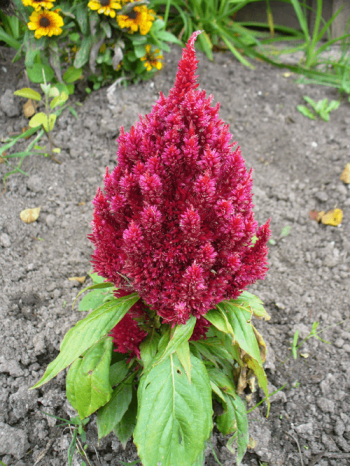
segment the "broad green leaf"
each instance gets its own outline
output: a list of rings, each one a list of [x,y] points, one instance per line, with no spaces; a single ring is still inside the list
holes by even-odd
[[[192,335],[194,327],[196,322],[196,319],[192,314],[186,324],[182,325],[176,325],[175,330],[172,335],[167,345],[164,349],[159,344],[159,351],[155,358],[153,362],[153,366],[162,362],[170,355],[176,351],[179,347],[189,340]]]
[[[161,363],[153,367],[148,374],[142,375],[138,390],[138,408],[136,428],[134,434],[134,442],[138,449],[138,453],[144,466],[171,466],[175,465],[192,466],[204,448],[204,442],[208,439],[212,429],[212,405],[210,381],[204,364],[192,355],[191,360],[191,385],[176,354],[171,354]]]
[[[53,78],[54,76],[54,72],[52,68],[50,66],[37,63],[33,63],[35,64],[30,68],[25,69],[27,70],[28,78],[34,83],[42,83],[44,82],[43,73],[44,71],[46,82],[50,82]]]
[[[205,453],[207,445],[205,444],[204,448],[197,458],[195,462],[191,465],[194,466],[204,466],[205,462]]]
[[[98,284],[105,283],[105,278],[101,276],[96,273],[90,273],[88,274],[93,281],[94,286],[95,285]]]
[[[88,31],[88,24],[89,26],[88,19],[88,11],[86,7],[87,6],[82,4],[77,7],[77,8],[75,12],[76,16],[76,18],[80,27],[81,32],[85,35]]]
[[[109,402],[98,411],[97,418],[98,435],[99,439],[107,436],[120,421],[129,407],[132,397],[132,382],[137,372],[132,373],[132,374],[116,387]]]
[[[226,334],[231,334],[233,337],[233,330],[225,314],[220,311],[221,310],[215,309],[211,309],[205,316],[206,319],[214,325],[217,329]]]
[[[209,379],[218,386],[223,393],[229,394],[233,397],[235,398],[236,397],[236,393],[234,384],[233,380],[221,371],[215,368],[210,368],[206,371],[208,371]]]
[[[55,377],[59,372],[67,367],[83,353],[110,331],[124,316],[127,312],[138,300],[139,296],[134,293],[105,304],[80,321],[66,334],[62,343],[58,357],[50,363],[44,375],[39,382],[37,382],[33,388],[37,388]]]
[[[52,131],[54,127],[57,117],[58,116],[54,114],[50,114],[49,117],[49,127],[50,131]],[[48,131],[48,130],[45,126],[45,124],[43,125],[46,131]]]
[[[226,399],[224,394],[218,386],[212,381],[210,381],[211,386],[212,390],[221,400],[224,404],[226,410],[227,408],[226,403]]]
[[[230,353],[226,349],[222,348],[222,344],[217,338],[211,339],[207,338],[209,339],[191,342],[191,344],[195,345],[203,356],[214,363],[217,368],[219,363],[221,365],[221,360],[225,360],[229,361],[233,364],[233,359]]]
[[[247,360],[247,364],[250,369],[252,369],[257,378],[259,387],[264,391],[266,397],[267,407],[267,416],[265,417],[268,417],[270,409],[270,405],[268,387],[268,383],[266,375],[264,370],[254,359],[250,358]]]
[[[339,108],[340,104],[340,101],[338,101],[332,100],[329,104],[327,108],[326,107],[326,112],[328,113]]]
[[[307,117],[313,120],[316,120],[316,116],[312,113],[312,111],[305,106],[303,105],[298,105],[297,108],[297,110],[301,113],[306,117]]]
[[[237,395],[235,399],[226,394],[227,406],[227,411],[222,415],[217,417],[217,427],[224,436],[237,431],[237,463],[239,465],[247,449],[249,441],[249,437],[247,413],[244,402]]]
[[[70,367],[67,375],[66,382],[66,395],[68,400],[72,407],[76,410],[76,397],[75,384],[74,382],[80,366],[81,362],[81,358],[77,358]]]
[[[63,91],[61,94],[53,99],[50,104],[51,109],[53,109],[57,106],[62,106],[68,99],[69,98],[67,94]]]
[[[181,46],[183,46],[183,44],[176,36],[169,32],[164,30],[159,30],[161,31],[157,31],[156,36],[158,39],[171,43],[175,43]]]
[[[140,354],[144,369],[145,370],[147,369],[154,358],[157,352],[160,339],[160,335],[158,333],[154,332],[153,334],[151,333],[147,336],[145,340],[141,343],[140,348]]]
[[[111,397],[113,391],[109,379],[109,371],[112,353],[113,343],[111,338],[107,338],[101,340],[90,348],[79,361],[79,366],[75,372],[74,384],[74,388],[76,409],[81,419],[85,418],[107,403]]]
[[[80,68],[78,69],[73,66],[69,67],[65,73],[64,72],[63,79],[64,81],[69,84],[73,83],[81,78],[82,74],[82,69]]]
[[[109,377],[110,383],[112,387],[114,387],[120,383],[121,383],[123,379],[127,376],[128,370],[129,370],[125,359],[115,363],[110,366]]]
[[[45,129],[48,127],[47,122],[47,115],[41,111],[33,116],[29,122],[29,126],[32,128],[34,128],[38,127],[42,125]]]
[[[41,95],[36,91],[32,89],[28,88],[24,88],[20,90],[14,92],[14,96],[15,95],[26,98],[31,99],[36,101],[40,101],[41,99]]]
[[[245,304],[253,312],[256,317],[261,319],[270,320],[270,317],[263,306],[263,302],[256,296],[246,291],[243,291],[240,296],[236,299],[231,301],[232,303],[236,303],[244,306]],[[280,236],[285,236],[289,234],[290,226],[288,230],[283,229]]]
[[[106,293],[103,292],[103,290],[93,290],[85,295],[80,302],[78,308],[79,311],[88,311],[93,310],[102,305],[103,304],[106,297]]]
[[[146,49],[144,45],[135,45],[134,50],[135,56],[138,58],[140,58],[146,55]]]
[[[133,388],[132,393],[132,399],[129,406],[127,410],[119,422],[114,426],[113,430],[116,435],[123,446],[125,448],[128,440],[133,434],[136,425],[137,405],[137,395],[135,390]]]
[[[114,287],[114,284],[109,282],[104,282],[102,283],[97,283],[93,285],[87,287],[80,291],[76,297],[73,303],[72,308],[73,310],[76,301],[79,296],[86,291],[91,290],[101,289],[105,288],[109,288]]]
[[[52,87],[49,91],[49,97],[54,97],[54,98],[59,96],[60,94],[60,92],[57,87]]]
[[[84,37],[81,43],[81,45],[75,56],[74,65],[75,68],[81,68],[89,61],[90,51],[93,44],[93,39],[91,35],[87,35],[89,36]]]
[[[190,353],[189,342],[187,341],[177,348],[176,353],[178,357],[180,362],[184,368],[190,384],[191,382],[191,362]]]
[[[223,301],[216,306],[224,314],[225,314],[233,330],[235,342],[249,355],[255,359],[261,365],[262,363],[258,344],[253,329],[251,322],[252,314],[248,311],[227,301]]]

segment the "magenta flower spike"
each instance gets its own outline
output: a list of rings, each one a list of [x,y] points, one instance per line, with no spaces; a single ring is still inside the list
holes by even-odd
[[[219,117],[219,104],[211,106],[213,96],[207,97],[205,91],[198,90],[196,71],[197,62],[194,45],[198,31],[191,36],[183,51],[174,85],[167,98],[161,93],[151,112],[134,125],[128,134],[121,128],[118,150],[118,165],[110,174],[107,168],[104,180],[104,193],[99,189],[94,200],[93,230],[90,239],[95,247],[92,259],[94,271],[112,282],[124,295],[136,291],[142,299],[141,308],[147,306],[161,317],[164,323],[184,325],[192,314],[198,319],[192,338],[197,339],[204,335],[210,325],[203,316],[221,301],[237,298],[243,290],[259,279],[263,279],[267,271],[267,242],[270,233],[269,222],[258,228],[252,209],[252,173],[247,171],[237,143],[233,142],[228,126]],[[117,335],[119,325],[124,336],[128,331],[136,336],[129,349],[138,355],[134,342],[139,343],[146,334],[133,325],[126,326],[122,320],[112,333],[120,348],[125,348]],[[257,236],[257,241],[252,245],[252,237]],[[130,320],[132,309],[126,317]]]

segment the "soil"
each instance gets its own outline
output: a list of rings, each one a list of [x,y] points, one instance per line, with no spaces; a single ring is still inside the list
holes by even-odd
[[[350,189],[338,178],[350,159],[350,104],[344,100],[328,122],[308,120],[297,111],[296,106],[303,103],[303,97],[340,99],[335,90],[315,85],[296,85],[294,76],[260,62],[255,63],[255,71],[243,67],[229,54],[216,54],[212,63],[199,53],[199,85],[221,103],[221,118],[229,123],[234,139],[240,143],[247,167],[254,167],[255,213],[260,224],[271,217],[274,244],[270,246],[270,270],[266,279],[248,290],[262,298],[271,317],[269,322],[255,322],[268,344],[267,372],[271,392],[283,386],[283,390],[273,397],[270,415],[266,420],[266,407],[263,403],[249,415],[252,447],[244,457],[242,466],[266,464],[270,466],[338,466],[350,464],[350,320],[350,295]],[[83,316],[70,306],[82,285],[67,278],[85,276],[90,270],[91,245],[87,239],[92,217],[92,199],[107,167],[115,167],[116,137],[122,124],[128,129],[140,114],[149,113],[161,90],[167,94],[174,80],[181,49],[175,48],[165,56],[165,67],[150,81],[111,90],[102,89],[89,96],[78,109],[78,121],[67,110],[62,114],[54,131],[54,140],[62,150],[58,157],[62,164],[34,154],[23,161],[22,168],[28,175],[16,174],[7,178],[7,189],[0,198],[0,268],[2,288],[0,300],[0,460],[7,466],[44,465],[59,466],[67,464],[67,451],[71,437],[70,431],[42,412],[68,419],[74,413],[65,398],[65,372],[39,390],[27,391],[42,375],[47,365],[58,353],[60,343],[67,330]],[[10,55],[2,49],[0,72],[0,134],[3,139],[28,125],[21,111],[22,100],[8,98],[13,91],[26,86],[21,65],[11,66]],[[137,460],[136,450],[130,441],[125,450],[112,434],[98,443],[95,420],[93,415],[87,427],[88,457],[93,466],[117,465]],[[328,210],[340,207],[344,213],[343,223],[337,227],[323,225],[309,219],[310,210]],[[309,334],[314,322],[319,322],[319,329],[325,329],[321,336],[328,344],[313,338],[305,342],[294,359],[291,352],[292,335],[299,329],[299,342]],[[211,444],[218,459],[223,466],[236,464],[221,435],[214,431]],[[19,217],[21,210],[41,206],[40,218],[32,224],[24,224]],[[209,445],[206,456],[206,466],[218,464]],[[250,408],[263,398],[258,390],[252,397]],[[282,229],[289,226],[291,231],[286,237],[280,237]],[[3,162],[0,166],[0,177],[9,170]],[[79,466],[83,460],[76,454],[72,463]]]

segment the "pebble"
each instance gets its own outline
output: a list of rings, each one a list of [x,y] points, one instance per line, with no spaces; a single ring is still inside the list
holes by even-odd
[[[334,413],[335,409],[335,405],[334,401],[331,400],[326,398],[319,398],[316,402],[317,406],[321,409],[322,412],[327,413]]]
[[[25,431],[20,429],[11,427],[4,423],[0,422],[0,454],[3,455],[7,454],[12,455],[18,460],[22,458],[26,453],[29,446],[27,435]]]
[[[349,344],[345,344],[343,347],[344,350],[348,353],[350,353],[350,345]]]
[[[341,338],[337,338],[335,342],[334,343],[335,346],[339,348],[342,348],[344,344],[344,340]]]
[[[49,228],[53,227],[56,221],[56,217],[52,214],[49,214],[46,218],[46,223]]]
[[[325,202],[329,200],[327,193],[324,191],[320,191],[315,194],[315,198],[321,202]]]
[[[36,193],[41,192],[44,190],[41,178],[37,175],[33,175],[28,179],[27,184],[28,189]]]
[[[12,359],[8,359],[10,360],[3,359],[0,364],[0,372],[9,373],[11,376],[16,377],[20,377],[24,375],[24,373],[19,364],[17,360]]]
[[[15,98],[11,89],[7,89],[0,99],[0,107],[3,112],[9,117],[13,117],[20,116],[21,112],[21,111],[19,107],[18,102]]]
[[[24,418],[28,412],[36,407],[39,395],[37,390],[29,390],[29,386],[23,386],[14,394],[9,397],[10,405],[12,409],[12,413],[17,420]]]
[[[7,248],[8,247],[10,247],[11,243],[11,241],[9,235],[5,233],[2,233],[0,236],[0,245]]]
[[[308,437],[313,435],[313,425],[310,421],[309,423],[303,424],[300,425],[295,428],[295,431],[300,435],[304,437]]]

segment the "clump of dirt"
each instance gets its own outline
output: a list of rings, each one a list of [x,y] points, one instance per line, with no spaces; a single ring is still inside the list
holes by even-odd
[[[349,318],[350,190],[339,178],[350,156],[350,104],[344,101],[328,122],[307,120],[296,109],[305,94],[318,101],[322,98],[340,99],[336,91],[320,86],[295,85],[294,76],[284,77],[283,72],[257,61],[255,71],[242,67],[230,54],[216,54],[213,64],[199,53],[199,85],[221,102],[221,118],[230,124],[231,132],[240,145],[248,167],[254,166],[255,213],[260,224],[271,218],[274,243],[270,245],[270,270],[266,279],[248,290],[262,298],[271,317],[270,322],[255,322],[267,341],[269,352],[266,368],[272,391],[286,384],[284,390],[273,397],[270,417],[266,419],[266,407],[262,404],[250,414],[250,435],[256,442],[243,459],[242,466],[258,466],[260,461],[270,466],[301,465],[301,456],[305,465],[338,466],[350,464],[350,322],[336,324]],[[0,269],[2,288],[0,299],[0,328],[2,339],[0,350],[0,460],[8,466],[43,465],[60,466],[66,463],[71,433],[42,412],[66,418],[74,414],[65,397],[65,372],[38,390],[27,391],[41,377],[47,365],[57,354],[64,334],[83,315],[71,309],[72,302],[82,285],[67,278],[88,275],[92,246],[87,239],[92,217],[91,200],[101,182],[106,166],[115,167],[116,137],[122,124],[128,129],[140,114],[148,113],[161,91],[167,93],[173,83],[181,51],[174,48],[165,58],[165,68],[150,81],[108,92],[104,89],[92,94],[78,111],[78,121],[65,110],[54,130],[54,141],[62,150],[59,164],[36,154],[25,159],[22,168],[29,176],[17,174],[8,178],[6,191],[0,198]],[[14,90],[27,85],[18,63],[15,69],[3,53],[0,86],[0,112],[0,134],[3,138],[22,129],[28,122],[21,114],[20,98],[9,99]],[[92,465],[118,465],[120,461],[133,461],[138,457],[131,441],[124,450],[113,434],[98,443],[95,420],[93,415],[87,427],[88,448],[87,454]],[[343,224],[338,227],[325,226],[309,219],[309,210],[329,210],[339,206],[344,212]],[[329,327],[321,336],[332,344],[325,344],[313,337],[302,346],[298,360],[291,357],[291,342],[297,329],[301,339],[308,335],[314,321],[320,322],[319,329]],[[217,457],[224,466],[232,466],[235,462],[222,437],[215,431],[211,440]],[[32,224],[24,224],[19,217],[20,210],[41,206],[40,218]],[[205,465],[213,466],[217,463],[209,446]],[[251,407],[263,398],[257,391],[252,397]],[[290,225],[290,234],[280,237],[282,229]],[[6,164],[0,164],[0,177],[7,172]],[[76,454],[73,465],[81,464],[82,459]]]

